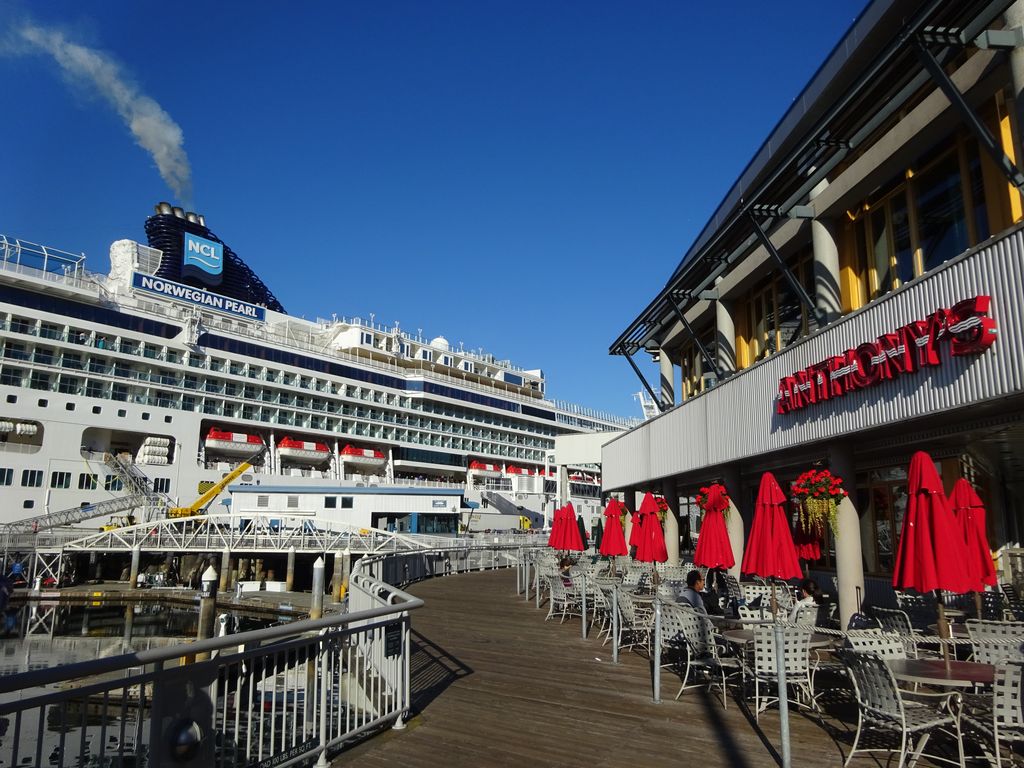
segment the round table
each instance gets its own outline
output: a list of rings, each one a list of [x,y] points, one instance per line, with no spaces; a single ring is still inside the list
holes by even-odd
[[[983,684],[992,684],[994,680],[995,666],[988,664],[954,660],[946,661],[939,659],[894,659],[885,661],[896,679],[907,682],[944,687],[962,687],[967,688]]]
[[[754,642],[755,634],[753,630],[743,629],[737,630],[729,630],[722,632],[722,637],[729,642],[739,645],[742,645]],[[809,646],[812,649],[830,647],[837,640],[842,639],[838,636],[833,636],[820,633],[812,633]]]

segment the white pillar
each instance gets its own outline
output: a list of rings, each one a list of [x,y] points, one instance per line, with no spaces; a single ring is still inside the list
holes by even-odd
[[[845,628],[850,618],[858,609],[858,591],[863,597],[864,579],[860,523],[858,512],[853,502],[856,486],[856,477],[852,454],[846,445],[832,445],[829,452],[830,471],[843,479],[843,487],[851,494],[837,506],[837,528],[835,532],[836,568],[839,596],[839,616],[841,628]]]
[[[745,544],[745,528],[743,518],[734,500],[740,497],[741,490],[739,469],[735,467],[728,467],[723,470],[722,481],[730,498],[729,507],[727,513],[726,527],[735,562],[733,567],[728,569],[728,573],[739,579]]]
[[[558,479],[557,487],[558,497],[558,505],[563,506],[569,501],[569,479],[567,465],[557,465]]]
[[[840,274],[839,255],[832,222],[826,218],[815,218],[811,222],[815,300],[819,313],[827,324],[841,316],[842,308],[840,285]],[[823,179],[809,194],[812,201],[828,187],[828,181]]]
[[[1024,155],[1021,150],[1022,146],[1022,139],[1021,132],[1024,128],[1024,48],[1018,46],[1009,51],[1009,61],[1014,98],[1016,125],[1016,142],[1014,147],[1015,163],[1019,168]],[[1004,12],[1005,26],[1009,29],[1024,27],[1024,1],[1018,0]]]
[[[716,312],[716,330],[717,362],[724,376],[728,376],[737,370],[737,364],[735,346],[735,325],[732,310],[732,303],[720,298],[715,302]]]
[[[666,542],[667,556],[666,564],[672,566],[678,566],[680,562],[678,510],[679,506],[678,494],[675,481],[670,479],[664,479],[662,483],[661,492],[667,503],[669,508],[665,515],[664,532]]]
[[[674,383],[674,368],[672,360],[666,349],[660,349],[659,354],[660,380],[660,401],[663,408],[667,409],[675,406]]]

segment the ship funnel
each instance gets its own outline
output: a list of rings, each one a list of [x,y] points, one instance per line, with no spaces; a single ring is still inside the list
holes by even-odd
[[[157,214],[168,215],[172,214],[173,212],[172,206],[167,202],[162,201],[155,206],[155,210]]]
[[[199,222],[199,218],[197,214],[190,211],[186,213],[186,217],[187,221],[191,223],[198,224]]]
[[[205,217],[201,214],[197,214],[198,222],[201,226],[205,227]]]
[[[174,206],[172,210],[175,217],[185,219],[185,214],[184,210],[180,207]]]

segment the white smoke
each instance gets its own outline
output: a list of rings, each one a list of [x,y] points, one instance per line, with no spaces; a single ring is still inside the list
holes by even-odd
[[[144,94],[124,77],[118,64],[102,52],[71,42],[59,31],[46,29],[32,24],[26,24],[19,29],[20,37],[35,48],[50,54],[62,69],[73,88],[91,87],[115,109],[135,138],[136,142],[152,156],[163,179],[183,203],[190,206],[192,199],[191,167],[184,146],[184,135],[179,125],[152,99]]]

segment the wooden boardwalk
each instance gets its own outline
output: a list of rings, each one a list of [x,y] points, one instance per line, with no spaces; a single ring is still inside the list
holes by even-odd
[[[618,666],[611,663],[611,648],[594,639],[582,640],[579,619],[560,625],[515,593],[515,571],[495,571],[438,578],[414,585],[410,591],[426,600],[426,606],[413,614],[413,716],[403,731],[390,730],[349,749],[333,761],[334,767],[351,765],[412,768],[506,766],[687,768],[688,759],[701,768],[724,766],[739,768],[779,765],[779,718],[775,709],[762,714],[759,724],[731,699],[727,711],[718,698],[693,689],[674,702],[679,677],[666,671],[662,679],[663,703],[653,704],[649,661],[635,653],[624,653]],[[791,713],[793,766],[840,766],[853,736],[843,723],[828,717],[826,726],[792,708]],[[859,758],[850,766],[873,766],[873,758]]]

